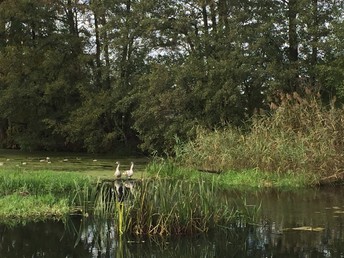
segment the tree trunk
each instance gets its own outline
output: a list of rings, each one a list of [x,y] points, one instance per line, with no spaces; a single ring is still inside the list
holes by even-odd
[[[290,74],[288,80],[289,87],[288,91],[292,92],[298,90],[299,86],[299,82],[298,77],[299,79],[298,64],[298,46],[297,23],[297,13],[298,15],[297,6],[297,0],[289,0],[288,5],[288,11],[289,33],[289,66]]]
[[[316,77],[315,70],[318,60],[317,61],[318,49],[317,45],[318,43],[318,33],[319,27],[318,29],[319,24],[318,17],[318,0],[312,0],[313,21],[313,28],[312,43],[311,41],[312,47],[312,52],[310,66],[311,64],[311,84],[312,88],[315,88],[316,86]]]
[[[95,82],[98,88],[102,87],[101,86],[101,80],[102,76],[101,69],[101,58],[100,60],[101,52],[101,44],[99,32],[98,17],[98,16],[96,13],[96,11],[94,11],[94,17],[95,35],[96,52],[95,55],[96,70],[95,75]]]
[[[122,83],[126,86],[130,85],[129,84],[129,72],[128,65],[130,57],[130,37],[129,30],[127,29],[124,36],[125,37],[125,41],[123,47],[121,65],[121,75]],[[129,19],[129,15],[131,10],[131,0],[127,0],[126,7],[127,19]]]

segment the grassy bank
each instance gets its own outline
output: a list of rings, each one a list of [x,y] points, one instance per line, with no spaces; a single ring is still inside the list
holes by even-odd
[[[192,180],[176,177],[172,179],[167,178],[147,177],[140,180],[97,181],[93,178],[83,176],[77,173],[49,171],[7,170],[3,168],[0,172],[0,222],[16,224],[34,220],[61,219],[76,211],[84,215],[100,219],[114,219],[117,233],[121,234],[125,233],[139,235],[172,235],[202,233],[214,229],[229,227],[233,223],[239,222],[244,223],[252,220],[257,211],[258,207],[246,206],[244,200],[234,200],[226,195],[216,182],[207,181],[199,177]],[[125,195],[123,202],[119,202],[118,195],[122,191]],[[151,169],[159,165],[153,163],[147,168]]]
[[[95,155],[96,154],[56,152],[30,152],[18,150],[10,150],[0,149],[0,170],[15,170],[38,171],[77,172],[89,176],[104,178],[112,178],[116,166],[115,162],[118,161],[121,165],[120,169],[122,170],[129,169],[131,160],[135,163],[135,167],[136,175],[143,171],[146,165],[149,161],[149,158],[142,156],[115,156],[111,154]]]
[[[219,188],[224,189],[237,189],[246,190],[264,188],[275,188],[294,189],[316,185],[318,182],[318,178],[312,174],[308,173],[275,173],[263,172],[256,169],[251,169],[236,171],[229,170],[224,172],[218,173],[200,171],[193,168],[182,167],[172,161],[159,161],[150,163],[147,167],[147,173],[154,178],[170,178],[182,180],[195,181],[202,180]]]
[[[240,130],[229,126],[225,129],[209,131],[200,128],[196,139],[183,145],[177,146],[175,160],[180,166],[195,169],[221,172],[225,174],[222,178],[230,178],[235,181],[247,175],[257,179],[255,170],[259,179],[267,177],[268,182],[283,181],[288,178],[294,181],[293,177],[300,179],[307,185],[316,184],[324,179],[337,177],[339,181],[343,179],[344,161],[343,157],[344,149],[344,109],[335,107],[334,102],[327,106],[323,105],[318,97],[310,93],[303,99],[296,93],[292,95],[281,95],[277,104],[271,103],[271,113],[258,114],[251,122],[248,130]]]
[[[33,220],[40,220],[48,218],[61,218],[71,213],[77,207],[81,207],[82,203],[81,193],[82,193],[92,186],[90,178],[78,174],[62,172],[44,171],[30,171],[18,169],[17,170],[9,169],[1,169],[0,174],[0,220],[11,222]]]

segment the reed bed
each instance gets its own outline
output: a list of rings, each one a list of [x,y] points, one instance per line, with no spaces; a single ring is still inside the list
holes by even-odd
[[[191,182],[183,180],[156,179],[139,181],[133,188],[125,188],[128,193],[124,202],[118,202],[113,191],[109,190],[109,185],[106,184],[101,187],[94,209],[95,216],[109,216],[115,219],[116,223],[116,231],[120,234],[126,233],[138,235],[168,235],[191,234],[205,232],[218,227],[225,227],[239,220],[248,220],[253,217],[249,212],[255,213],[256,210],[245,207],[244,202],[239,205],[223,195],[213,185],[201,180],[197,182]]]
[[[197,138],[192,142],[176,147],[176,161],[181,165],[187,167],[221,172],[230,170],[237,171],[252,169],[265,172],[281,174],[292,173],[309,175],[309,181],[313,182],[320,178],[343,172],[344,166],[344,112],[343,108],[335,107],[335,99],[328,106],[321,103],[319,95],[308,92],[302,99],[297,93],[279,95],[279,101],[271,104],[271,113],[257,114],[252,120],[247,132],[230,126],[224,129],[211,131],[199,128]]]

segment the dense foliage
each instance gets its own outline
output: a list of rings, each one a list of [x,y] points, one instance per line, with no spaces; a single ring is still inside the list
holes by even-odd
[[[191,1],[169,0],[94,0],[90,1],[72,0],[0,0],[0,145],[7,148],[62,150],[85,150],[93,152],[102,152],[140,144],[145,149],[151,151],[170,151],[177,140],[184,140],[194,136],[196,127],[218,128],[228,124],[239,125],[253,115],[256,109],[269,109],[270,97],[279,91],[302,94],[302,89],[306,85],[321,93],[324,100],[336,94],[340,105],[344,100],[344,50],[343,1],[309,0],[251,0],[237,1],[219,0]]]

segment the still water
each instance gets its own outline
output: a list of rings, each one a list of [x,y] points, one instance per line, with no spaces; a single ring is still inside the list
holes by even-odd
[[[86,257],[189,257],[322,257],[344,257],[344,188],[337,187],[294,191],[266,190],[251,192],[228,192],[234,200],[246,199],[247,204],[261,205],[256,224],[240,224],[228,225],[229,229],[225,231],[212,232],[206,235],[188,236],[182,236],[170,238],[147,238],[125,237],[120,238],[115,234],[113,221],[96,221],[91,218],[83,218],[73,217],[64,222],[41,222],[12,227],[0,224],[0,258],[41,257],[61,257],[68,258]]]

